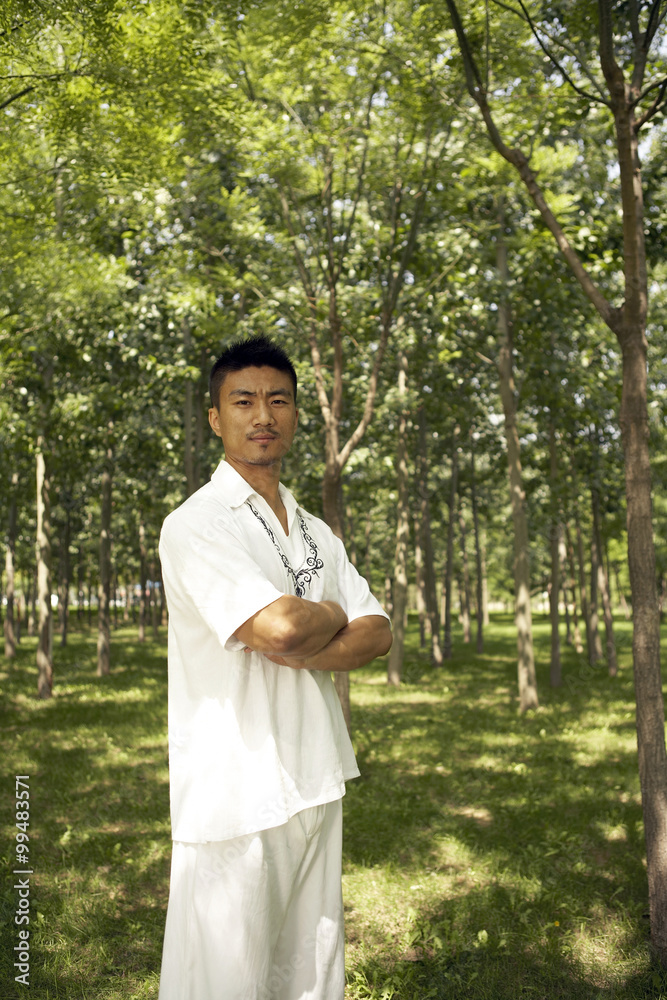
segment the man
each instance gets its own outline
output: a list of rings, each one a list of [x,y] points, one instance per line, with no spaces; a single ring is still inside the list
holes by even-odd
[[[292,442],[298,420],[296,373],[284,350],[264,336],[231,345],[216,362],[211,373],[209,421],[226,452],[211,481],[165,519],[159,546],[169,610],[169,735],[171,811],[174,846],[159,1000],[344,1000],[344,970],[341,880],[341,801],[347,780],[359,774],[330,671],[352,670],[387,652],[392,640],[386,615],[346,556],[343,545],[323,522],[304,511],[280,481],[281,462]]]

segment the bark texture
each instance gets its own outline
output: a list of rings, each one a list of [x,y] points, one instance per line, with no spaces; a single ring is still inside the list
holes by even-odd
[[[4,631],[4,648],[5,656],[9,661],[15,656],[17,641],[17,633],[15,619],[15,550],[17,526],[17,502],[16,493],[18,485],[18,472],[13,472],[11,479],[11,487],[8,516],[6,553],[5,554],[5,566],[6,582],[5,587],[6,601],[5,616],[3,625]]]
[[[407,383],[408,363],[406,353],[402,350],[399,356],[398,397],[400,409],[398,425],[397,460],[397,521],[394,565],[393,608],[392,626],[393,640],[389,656],[387,680],[390,685],[399,686],[401,681],[404,653],[405,629],[407,614],[408,580],[408,557],[410,526],[409,496]]]
[[[504,236],[504,212],[502,201],[499,207],[499,230],[496,249],[498,272],[503,290],[498,312],[498,328],[499,340],[498,363],[500,390],[504,415],[504,429],[507,448],[508,468],[514,538],[515,621],[517,630],[519,706],[521,712],[539,707],[533,649],[529,537],[522,473],[519,436],[516,421],[516,406],[513,367],[513,349],[509,308],[506,296],[508,281],[507,251]]]
[[[97,647],[97,676],[109,675],[111,658],[110,637],[110,607],[112,574],[111,557],[112,484],[113,480],[113,452],[111,440],[113,426],[110,422],[107,432],[108,436],[104,467],[101,478],[101,516],[99,546],[98,632]]]
[[[459,447],[460,428],[458,423],[454,430],[452,446],[450,492],[448,507],[448,518],[446,559],[443,584],[444,623],[443,642],[443,659],[452,659],[452,615],[451,611],[452,599],[452,588],[454,561],[454,544],[456,505],[458,481]]]
[[[51,698],[53,686],[52,629],[51,583],[51,532],[50,509],[50,482],[46,457],[46,437],[44,431],[38,435],[36,453],[36,480],[37,514],[36,539],[37,571],[38,643],[36,658],[38,675],[38,696],[43,699]]]

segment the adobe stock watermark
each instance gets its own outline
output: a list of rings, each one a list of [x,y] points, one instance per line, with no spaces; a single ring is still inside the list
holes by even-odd
[[[15,959],[13,965],[16,970],[15,981],[25,986],[29,986],[30,968],[30,877],[33,873],[30,860],[30,806],[29,775],[15,775],[15,846],[13,874],[15,878],[13,887],[17,894],[17,903],[14,919],[14,923],[17,928],[17,942],[13,948]]]

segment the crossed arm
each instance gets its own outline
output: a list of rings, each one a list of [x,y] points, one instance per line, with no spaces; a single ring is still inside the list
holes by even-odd
[[[340,605],[331,601],[314,602],[290,595],[286,595],[261,610],[237,629],[235,634],[248,648],[262,653],[274,662],[297,669],[349,671],[362,666],[389,650],[392,639],[388,620],[379,615],[364,616],[348,623],[346,614]]]

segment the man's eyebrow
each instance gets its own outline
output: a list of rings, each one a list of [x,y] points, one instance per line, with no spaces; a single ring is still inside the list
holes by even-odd
[[[272,396],[279,395],[292,399],[292,393],[290,390],[280,387],[281,388],[272,389],[267,392],[267,395]],[[241,388],[230,391],[229,396],[248,396],[253,397],[257,395],[257,393],[243,388]]]

